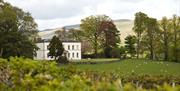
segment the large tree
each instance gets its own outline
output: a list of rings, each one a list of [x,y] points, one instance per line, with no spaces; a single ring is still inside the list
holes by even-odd
[[[120,44],[120,39],[119,35],[120,35],[118,30],[115,25],[111,19],[108,20],[110,21],[102,21],[100,31],[102,31],[104,37],[102,37],[103,43],[104,53],[106,57],[110,57],[113,55],[109,52],[111,52],[113,48],[117,48],[119,45],[117,44]]]
[[[179,47],[180,43],[180,17],[179,16],[173,15],[173,17],[171,21],[172,26],[173,30],[173,57],[174,55],[173,60],[177,62],[178,60],[178,56],[180,56],[180,45]]]
[[[139,12],[135,14],[134,26],[133,29],[135,32],[137,36],[137,58],[139,58],[140,51],[141,45],[141,41],[142,35],[146,28],[146,21],[148,16],[145,14],[141,12]]]
[[[88,40],[92,45],[94,50],[95,57],[96,56],[97,58],[98,48],[102,47],[106,48],[108,46],[116,46],[117,41],[115,40],[118,40],[117,36],[119,37],[117,33],[118,33],[118,32],[115,25],[113,24],[112,19],[111,20],[108,16],[102,15],[98,15],[96,16],[90,16],[86,18],[81,20],[81,26],[80,24],[81,29],[84,33],[83,32],[84,39],[85,37],[87,41]],[[105,45],[106,47],[102,46]]]
[[[50,56],[50,57],[55,59],[55,60],[59,59],[62,55],[64,51],[64,49],[61,41],[58,37],[54,36],[53,37],[51,40],[49,46],[48,44],[48,49],[49,51],[48,56]]]
[[[161,27],[161,29],[163,44],[164,55],[164,59],[165,61],[169,60],[169,46],[170,40],[169,42],[170,36],[170,24],[169,20],[165,17],[163,17],[160,23]]]
[[[33,42],[35,42],[35,40],[37,37],[37,31],[38,33],[37,29],[38,25],[36,23],[34,19],[29,12],[25,12],[21,9],[17,7],[13,7],[13,8],[17,15],[18,21],[18,31],[22,33],[23,35],[28,36],[29,39]]]
[[[8,40],[7,40],[10,34],[14,34],[17,30],[17,16],[15,12],[13,11],[12,7],[5,3],[1,4],[3,5],[0,5],[1,12],[0,13],[0,37],[1,35],[0,40],[0,49],[1,47],[0,57],[3,57],[4,56],[4,52],[7,47],[6,46],[8,42]]]
[[[144,39],[144,43],[147,43],[144,45],[146,45],[150,53],[150,59],[154,60],[155,58],[155,52],[156,42],[159,41],[155,39],[158,39],[159,35],[158,37],[159,29],[159,28],[157,20],[154,18],[147,18],[146,24],[146,28],[147,26],[144,36],[143,34]]]
[[[30,58],[34,58],[33,57],[37,48],[34,43],[31,42],[29,36],[24,35],[24,33],[20,32],[19,29],[19,16],[16,11],[15,8],[8,3],[1,2],[0,7],[0,39],[0,57],[7,58],[11,56],[22,56]]]
[[[100,26],[100,22],[98,20],[97,16],[90,16],[86,18],[81,20],[81,26],[80,24],[81,29],[85,32],[84,35],[87,40],[92,44],[94,51],[95,56],[97,57],[97,50],[99,45],[98,40],[99,42],[100,32],[98,29],[99,24]]]

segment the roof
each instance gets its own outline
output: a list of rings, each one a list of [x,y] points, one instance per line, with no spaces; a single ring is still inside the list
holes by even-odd
[[[50,39],[42,39],[40,41],[39,39],[36,43],[50,42],[52,40]],[[81,41],[71,40],[60,40],[63,42],[79,42]]]

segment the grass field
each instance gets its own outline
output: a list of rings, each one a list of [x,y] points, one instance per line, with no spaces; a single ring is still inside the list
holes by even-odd
[[[107,62],[120,60],[116,58],[111,58],[107,59],[103,58],[99,58],[97,59],[84,59],[73,61],[71,62]]]
[[[104,72],[115,72],[121,75],[125,75],[132,74],[132,73],[140,75],[140,74],[144,74],[159,75],[180,75],[180,63],[168,62],[159,61],[143,60],[139,60],[136,59],[132,60],[125,60],[117,62],[111,63],[107,63],[91,64],[71,64],[81,70],[88,70]],[[98,62],[100,62],[98,61],[99,59],[95,60]],[[99,60],[101,61],[103,60]]]

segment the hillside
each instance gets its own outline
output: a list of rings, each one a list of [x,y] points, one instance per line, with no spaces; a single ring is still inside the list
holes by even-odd
[[[132,31],[133,25],[134,22],[131,20],[122,19],[118,20],[115,20],[114,23],[120,32],[121,36],[120,34],[121,42],[122,43],[124,43],[124,40],[126,36],[130,35],[134,35],[134,32]]]
[[[124,43],[124,39],[126,36],[134,34],[133,30],[132,32],[133,25],[133,21],[132,20],[124,19],[120,19],[118,20],[114,20],[114,23],[117,27],[121,34],[120,36],[122,43]],[[54,35],[55,31],[59,30],[62,28],[57,28],[55,29],[49,29],[43,30],[39,32],[39,36],[44,39],[51,39]],[[68,30],[72,28],[79,28],[79,24],[75,24],[77,25],[72,25],[64,26],[64,28]]]

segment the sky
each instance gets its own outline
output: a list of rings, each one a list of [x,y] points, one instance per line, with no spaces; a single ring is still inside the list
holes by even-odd
[[[153,17],[159,19],[160,19],[164,16],[167,16],[168,18],[172,17],[173,14],[180,16],[180,0],[3,0],[10,3],[12,3],[11,4],[20,8],[27,12],[30,12],[35,19],[35,20],[38,25],[38,29],[40,30],[58,28],[66,25],[79,24],[81,20],[82,19],[91,15],[106,15],[110,17],[114,20],[119,19],[129,19],[133,20],[134,19],[134,15],[135,13],[140,11],[146,13],[149,17]]]

